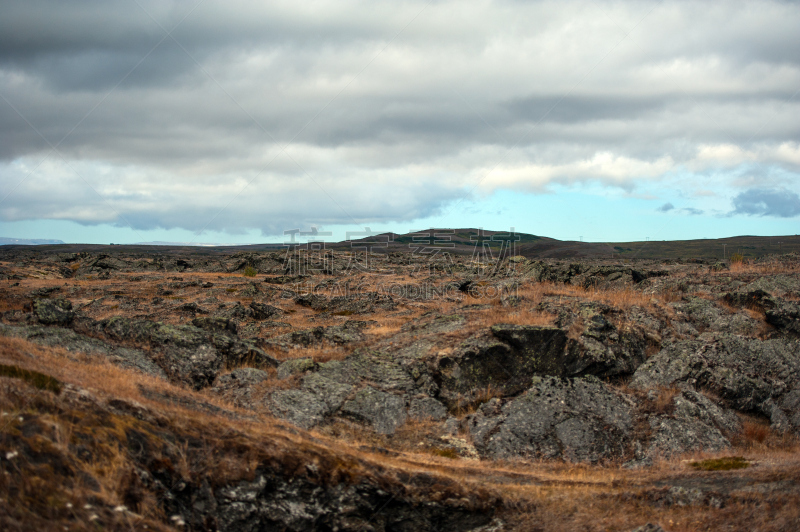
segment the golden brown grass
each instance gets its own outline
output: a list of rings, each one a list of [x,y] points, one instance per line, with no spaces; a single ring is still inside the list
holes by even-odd
[[[760,263],[749,261],[745,259],[737,262],[731,262],[728,272],[715,272],[714,275],[735,274],[752,274],[761,275],[782,274],[797,273],[800,269],[800,264],[796,261],[779,261],[764,263]]]
[[[153,456],[189,482],[209,477],[219,484],[249,477],[264,460],[302,471],[306,463],[315,462],[334,482],[357,482],[361,479],[379,479],[388,490],[403,489],[430,499],[461,498],[476,506],[496,496],[503,500],[499,514],[511,530],[628,530],[648,522],[660,522],[672,531],[711,530],[723,526],[731,530],[787,530],[800,523],[800,503],[795,495],[775,494],[769,501],[756,498],[729,500],[722,510],[703,506],[666,507],[649,504],[647,493],[655,484],[698,475],[724,475],[741,472],[695,472],[682,460],[661,461],[648,470],[631,471],[612,466],[591,466],[558,462],[494,461],[475,462],[432,454],[431,449],[445,447],[435,442],[419,447],[427,427],[423,422],[410,423],[390,439],[367,430],[335,435],[315,430],[310,441],[302,430],[285,431],[283,423],[266,418],[234,420],[186,409],[179,404],[159,402],[141,395],[140,385],[213,403],[215,399],[94,359],[52,348],[42,348],[19,339],[0,338],[0,362],[48,373],[64,383],[90,390],[91,396],[103,401],[116,397],[136,401],[163,418],[160,431],[169,430],[180,435],[174,444],[159,440],[165,453]],[[118,416],[107,417],[104,423],[49,392],[27,392],[19,380],[0,379],[0,407],[5,411],[19,411],[55,428],[52,453],[67,453],[87,429],[94,428],[95,451],[101,459],[88,463],[85,470],[100,482],[100,493],[93,493],[83,484],[53,486],[46,483],[31,463],[18,463],[30,473],[23,483],[20,498],[4,490],[3,497],[13,504],[33,496],[82,509],[91,494],[112,505],[124,502],[135,485],[132,475],[132,458],[124,445],[110,444],[130,428],[147,435],[154,429],[146,422]],[[797,447],[765,448],[754,446],[743,455],[759,465],[745,470],[757,482],[800,475]],[[101,522],[112,528],[148,526],[160,530],[169,516],[162,515],[158,500],[146,492],[136,499],[136,515],[101,513]],[[67,517],[59,510],[41,510],[41,516],[51,515],[56,522]],[[71,522],[90,526],[87,512],[78,512]],[[762,432],[746,426],[745,433],[757,443]],[[694,461],[722,456],[698,453]],[[380,451],[377,447],[396,449],[395,454]],[[2,430],[16,430],[15,421]],[[415,484],[414,478],[426,478],[425,483]],[[220,407],[232,409],[230,405],[217,401]]]
[[[603,303],[621,310],[629,310],[632,305],[650,309],[654,306],[653,301],[661,299],[661,295],[653,295],[645,294],[638,290],[631,288],[623,288],[606,290],[594,287],[588,288],[568,284],[544,282],[546,283],[527,283],[519,288],[518,294],[530,301],[533,306],[540,303],[545,296],[551,297],[558,296],[569,298],[575,298]]]

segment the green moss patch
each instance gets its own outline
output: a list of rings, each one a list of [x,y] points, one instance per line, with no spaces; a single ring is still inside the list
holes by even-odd
[[[435,448],[431,450],[432,454],[443,457],[451,459],[458,459],[459,455],[457,451],[453,449],[447,448]]]
[[[61,390],[61,383],[53,377],[34,371],[26,370],[17,366],[4,365],[0,364],[0,376],[20,379],[25,381],[39,389],[48,390],[58,394]]]
[[[742,457],[721,457],[723,458],[709,459],[697,462],[692,462],[689,464],[692,468],[705,471],[721,471],[747,468],[749,465],[749,461]]]

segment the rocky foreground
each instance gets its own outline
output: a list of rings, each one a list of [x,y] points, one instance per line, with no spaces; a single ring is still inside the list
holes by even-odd
[[[331,252],[217,254],[46,252],[18,248],[1,251],[0,391],[2,398],[0,517],[4,529],[30,529],[56,522],[67,529],[116,528],[247,530],[630,530],[651,522],[650,530],[731,529],[792,530],[800,527],[800,478],[796,453],[800,426],[800,258],[796,255],[770,256],[748,264],[694,260],[577,262],[528,259]],[[738,470],[722,471],[701,459],[735,457]]]

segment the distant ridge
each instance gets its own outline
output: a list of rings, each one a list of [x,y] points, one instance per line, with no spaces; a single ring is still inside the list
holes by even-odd
[[[129,245],[141,245],[164,246],[181,246],[204,247],[222,247],[245,246],[250,244],[221,243],[184,242],[178,242],[156,241],[152,241],[148,242],[138,242]]]
[[[462,256],[502,257],[510,252],[531,259],[563,259],[578,260],[604,258],[624,260],[651,259],[690,259],[725,260],[734,255],[749,259],[775,254],[800,253],[800,235],[752,236],[748,235],[711,239],[677,240],[654,240],[619,242],[592,242],[559,240],[527,233],[513,233],[472,228],[433,228],[407,234],[383,233],[337,242],[325,242],[322,248],[340,251],[369,251],[379,253],[408,253],[431,254],[436,250]],[[236,252],[265,252],[286,251],[287,243],[230,244],[152,241],[133,244],[64,244],[61,240],[0,238],[0,246],[17,245],[51,245],[36,251],[80,252],[151,253],[186,254],[228,254]],[[306,242],[295,242],[302,249]]]
[[[49,245],[64,244],[63,240],[49,239],[18,239],[14,238],[0,237],[0,245]]]

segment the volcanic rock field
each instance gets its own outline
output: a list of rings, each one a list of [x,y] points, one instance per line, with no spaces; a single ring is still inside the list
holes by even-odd
[[[795,530],[800,528],[800,267],[798,254],[768,255],[756,260],[664,259],[550,259],[320,250],[255,252],[111,247],[76,252],[15,246],[0,249],[0,452],[0,525],[5,530],[348,530],[401,531],[424,530]]]

